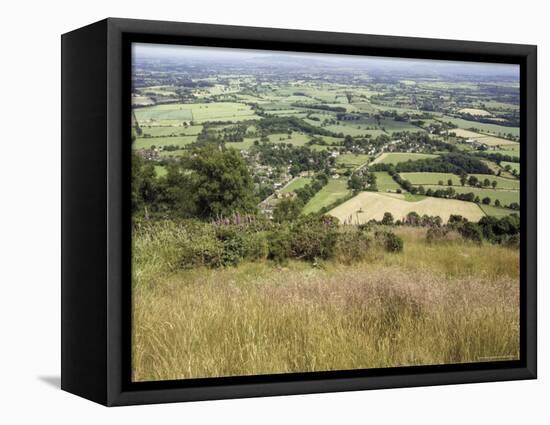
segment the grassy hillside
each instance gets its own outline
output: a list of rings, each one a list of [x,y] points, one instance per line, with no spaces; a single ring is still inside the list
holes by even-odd
[[[473,362],[498,358],[517,359],[519,355],[518,310],[519,251],[495,245],[477,245],[458,239],[433,246],[426,244],[424,229],[402,228],[400,232],[405,241],[405,250],[402,254],[375,253],[369,261],[351,266],[324,263],[320,269],[303,262],[292,262],[284,266],[276,266],[268,262],[248,263],[232,268],[173,271],[163,261],[170,247],[160,249],[147,238],[135,239],[136,259],[134,264],[133,315],[133,378],[137,381],[294,372]],[[154,256],[156,261],[145,260]]]

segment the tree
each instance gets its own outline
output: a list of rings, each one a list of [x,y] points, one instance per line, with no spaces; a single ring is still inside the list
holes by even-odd
[[[452,179],[448,179],[448,180],[447,182],[448,186],[452,186],[453,184],[453,183]]]
[[[304,205],[301,199],[293,199],[287,198],[280,201],[276,206],[273,211],[273,220],[280,223],[287,221],[291,221],[295,219],[299,216],[302,209]]]
[[[489,179],[487,178],[485,178],[483,182],[483,186],[486,187],[487,187],[491,184]]]
[[[366,177],[366,182],[370,191],[376,191],[378,190],[377,185],[377,175],[372,172],[370,172]]]
[[[476,186],[478,183],[478,178],[474,176],[470,176],[468,179],[468,184],[471,186]]]
[[[467,181],[467,175],[465,173],[461,173],[460,176],[460,181],[462,186],[466,186],[465,185]]]
[[[501,205],[500,201],[498,200],[500,199],[496,199],[494,203],[495,207],[500,207]]]
[[[491,203],[491,199],[489,197],[485,197],[484,199],[483,197],[482,203],[485,205],[489,205]]]
[[[186,158],[184,164],[190,172],[190,184],[194,198],[195,216],[202,218],[212,218],[228,216],[238,213],[255,213],[257,201],[254,195],[253,181],[246,164],[238,152],[233,149],[222,149],[214,145],[207,145],[193,151],[191,156]]]
[[[348,188],[354,191],[354,192],[358,192],[364,189],[368,181],[374,181],[374,185],[376,185],[376,177],[373,173],[373,178],[369,176],[365,178],[364,176],[359,174],[360,173],[353,173],[349,179],[348,182]]]
[[[495,180],[493,180],[491,184],[493,189],[495,189],[497,185],[497,181]]]
[[[385,212],[383,217],[381,221],[381,224],[386,225],[391,225],[394,223],[394,219],[393,215],[389,212]]]
[[[155,201],[158,193],[158,188],[155,177],[156,175],[154,167],[152,164],[146,164],[140,154],[132,153],[132,172],[131,203],[132,211],[137,212],[142,208],[146,208]]]

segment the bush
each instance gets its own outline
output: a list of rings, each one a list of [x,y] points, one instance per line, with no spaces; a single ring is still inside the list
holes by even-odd
[[[245,259],[253,261],[263,260],[267,258],[269,254],[269,246],[267,238],[267,232],[258,232],[254,233],[246,233],[243,237],[243,254]]]
[[[403,242],[402,238],[390,231],[376,231],[375,234],[375,239],[384,246],[385,251],[390,252],[401,252],[403,249]]]
[[[372,241],[367,233],[355,227],[346,228],[339,234],[336,246],[336,258],[341,262],[345,264],[351,264],[366,259],[370,251]]]
[[[392,214],[388,212],[385,212],[381,221],[381,224],[386,225],[392,225],[394,222],[394,218]]]
[[[284,231],[281,229],[277,229],[269,233],[268,238],[268,247],[269,249],[268,258],[276,262],[280,263],[284,263],[291,255],[291,237],[289,231]]]
[[[465,222],[462,227],[458,228],[458,230],[462,237],[468,240],[471,240],[477,243],[481,243],[483,238],[483,233],[481,228],[478,224],[470,222]]]
[[[440,242],[446,239],[446,237],[449,231],[447,228],[443,227],[432,227],[430,228],[429,228],[426,234],[426,239],[427,243],[431,244],[433,243]]]
[[[318,217],[311,216],[299,220],[291,224],[291,256],[300,259],[310,260],[319,259],[329,259],[334,256],[336,244],[338,237],[338,223],[334,218],[326,216]]]
[[[178,243],[180,258],[179,264],[184,268],[189,268],[199,266],[219,267],[223,264],[224,250],[224,243],[217,238],[213,227],[208,225],[195,225],[191,224],[185,228],[186,237],[178,238]]]

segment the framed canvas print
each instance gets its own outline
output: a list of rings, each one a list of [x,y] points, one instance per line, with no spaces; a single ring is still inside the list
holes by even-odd
[[[107,405],[119,405],[536,378],[536,46],[116,19],[107,19],[62,36],[62,389]]]

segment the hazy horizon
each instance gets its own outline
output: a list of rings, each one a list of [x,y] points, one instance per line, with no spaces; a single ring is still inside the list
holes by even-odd
[[[402,72],[414,74],[439,75],[474,75],[513,78],[519,80],[519,64],[506,64],[425,59],[395,58],[372,56],[360,56],[326,53],[312,53],[211,47],[199,46],[157,44],[147,43],[132,43],[132,50],[133,63],[160,60],[174,64],[207,63],[215,62],[221,65],[235,64],[240,65],[264,65],[286,67],[323,66],[333,68],[349,68],[363,71],[388,72]]]

